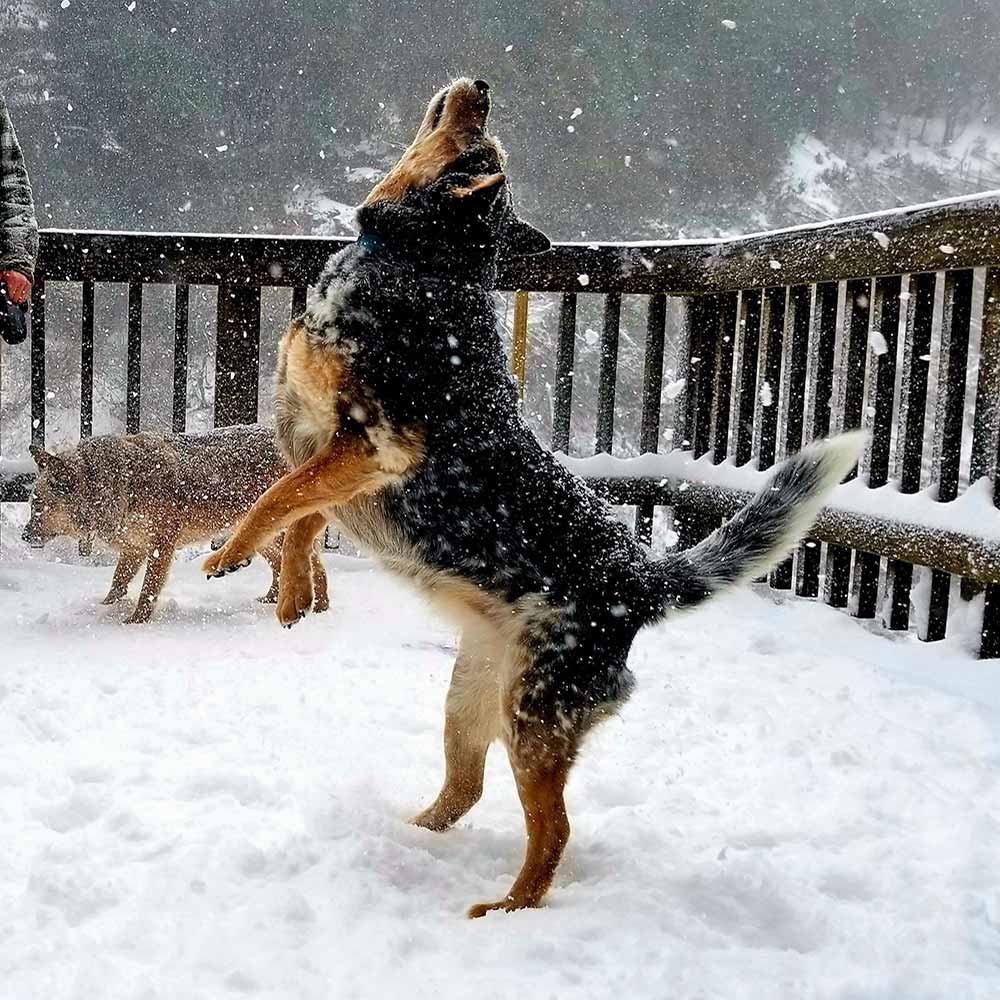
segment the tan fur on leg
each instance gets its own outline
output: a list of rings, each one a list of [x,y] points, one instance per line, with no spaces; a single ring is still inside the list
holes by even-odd
[[[176,545],[176,536],[158,538],[151,546],[147,559],[147,565],[138,601],[135,610],[131,616],[124,621],[128,624],[144,623],[149,621],[160,593],[165,583],[174,554]]]
[[[446,830],[468,812],[481,796],[486,755],[490,744],[498,735],[500,726],[498,681],[493,666],[467,645],[463,645],[457,657],[447,698],[444,737],[446,774],[443,786],[434,803],[411,821],[416,825],[437,831]]]
[[[261,554],[269,564],[272,572],[272,580],[268,591],[258,599],[261,604],[275,604],[278,599],[281,565],[281,540],[277,539],[263,548]]]
[[[326,527],[327,519],[323,514],[315,513],[297,521],[286,529],[282,546],[281,563],[282,567],[276,613],[279,623],[289,628],[307,614],[312,607],[314,599],[313,575],[314,539]]]
[[[144,559],[144,553],[139,548],[123,548],[118,560],[108,594],[101,603],[105,605],[112,605],[122,600],[126,594],[130,584],[135,577]]]
[[[346,503],[359,494],[375,491],[398,478],[420,459],[422,451],[419,441],[391,441],[377,449],[366,435],[340,431],[332,440],[330,447],[285,476],[265,492],[252,507],[226,545],[206,560],[203,567],[211,575],[221,575],[248,563],[254,552],[293,522],[331,506]]]
[[[314,613],[321,613],[329,610],[328,578],[320,556],[316,551],[316,543],[314,543],[311,558],[314,597],[312,609]]]
[[[525,861],[511,889],[504,898],[493,903],[476,905],[469,909],[469,917],[477,918],[492,910],[510,911],[538,906],[550,885],[571,832],[563,796],[564,788],[572,761],[569,755],[561,755],[548,748],[536,737],[529,740],[530,752],[523,743],[510,751],[511,763],[524,813],[528,839]]]

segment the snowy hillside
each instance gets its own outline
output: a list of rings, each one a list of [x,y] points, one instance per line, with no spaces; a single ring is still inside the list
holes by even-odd
[[[877,636],[829,608],[744,591],[642,635],[630,659],[640,684],[632,702],[588,746],[568,788],[574,835],[545,909],[467,921],[464,908],[506,890],[523,852],[523,822],[502,750],[490,754],[486,797],[455,831],[438,836],[405,823],[438,790],[442,704],[454,651],[451,635],[428,621],[419,601],[363,561],[330,560],[333,609],[285,633],[252,598],[265,587],[261,568],[207,584],[192,561],[179,565],[152,626],[120,626],[123,610],[96,607],[110,570],[25,561],[0,565],[0,785],[0,996],[1,1000],[291,998],[426,996],[487,999],[508,997],[793,998],[993,998],[998,994],[1000,686],[986,668],[951,646]]]

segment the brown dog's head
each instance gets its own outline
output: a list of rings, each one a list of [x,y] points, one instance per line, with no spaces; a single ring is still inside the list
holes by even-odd
[[[81,527],[81,473],[72,457],[62,457],[48,453],[42,448],[32,445],[30,451],[39,470],[30,501],[30,516],[21,538],[33,548],[42,548],[50,539],[63,535],[78,536],[86,530]]]
[[[541,253],[550,247],[549,239],[514,213],[504,168],[506,156],[498,140],[488,132],[487,123],[491,106],[490,89],[486,81],[461,78],[437,93],[429,104],[416,135],[394,168],[377,184],[359,210],[358,219],[362,232],[374,232],[391,242],[403,242],[427,253],[469,253],[492,262],[500,251],[511,255]]]

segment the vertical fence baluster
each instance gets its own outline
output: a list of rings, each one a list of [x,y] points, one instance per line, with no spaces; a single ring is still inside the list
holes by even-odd
[[[970,485],[984,476],[992,476],[994,504],[1000,508],[1000,269],[991,268],[986,271],[978,380],[977,385],[971,460],[970,465]],[[980,656],[984,658],[1000,657],[1000,584],[992,583],[986,585],[980,651]]]
[[[871,286],[870,279],[847,281],[840,356],[840,371],[836,380],[835,404],[832,419],[838,432],[861,427],[864,395],[865,363],[868,346]],[[833,607],[847,607],[850,588],[852,549],[831,544],[827,546],[824,600]]]
[[[552,450],[569,453],[572,394],[575,357],[576,315],[577,295],[569,292],[562,295],[555,372],[553,408]]]
[[[140,428],[141,388],[141,357],[143,285],[138,281],[129,281],[128,286],[127,329],[126,409],[126,433],[133,434],[138,433]]]
[[[617,293],[608,293],[605,298],[605,304],[601,339],[595,453],[611,453],[613,448],[614,424],[614,415],[620,327],[621,295]]]
[[[934,433],[932,481],[937,484],[937,498],[940,503],[955,500],[958,492],[972,300],[973,274],[971,270],[945,272],[944,301]],[[931,571],[931,587],[928,616],[919,638],[933,642],[945,637],[952,575],[935,569]]]
[[[186,428],[188,361],[189,306],[189,286],[179,283],[175,287],[174,320],[173,391],[172,396],[172,428],[175,433],[183,432]]]
[[[684,321],[687,360],[684,372],[686,382],[683,413],[684,423],[683,441],[687,442],[693,456],[697,458],[708,450],[710,436],[710,417],[714,376],[714,361],[713,332],[719,329],[718,296],[704,295],[684,299],[685,316]],[[678,536],[678,548],[688,548],[709,534],[714,525],[712,520],[688,508],[680,498],[674,506],[674,523]]]
[[[901,281],[899,276],[876,278],[874,291],[872,337],[881,350],[883,340],[885,351],[869,350],[864,425],[871,433],[871,442],[865,463],[868,487],[875,488],[884,485],[888,480],[897,358]],[[870,619],[876,614],[881,560],[877,554],[858,551],[856,555],[852,587],[851,610],[856,617]]]
[[[713,384],[710,438],[713,464],[719,464],[728,457],[730,416],[732,405],[734,356],[738,310],[738,293],[730,293],[719,296],[719,324],[715,332],[713,372]]]
[[[528,292],[519,290],[514,292],[514,309],[512,331],[511,366],[513,375],[518,387],[519,399],[523,401],[525,392],[527,345],[527,327],[529,299]]]
[[[734,363],[736,386],[736,394],[731,411],[732,423],[732,446],[735,465],[740,466],[750,460],[752,454],[755,402],[757,390],[756,382],[761,318],[761,290],[749,290],[741,293],[734,351]]]
[[[780,446],[780,457],[785,458],[801,449],[803,441],[804,414],[811,303],[810,287],[802,285],[790,288],[784,329],[783,360],[780,388],[780,424],[782,431]],[[793,562],[790,556],[771,571],[769,581],[772,589],[791,589],[793,575]]]
[[[242,285],[236,286],[220,285],[218,290],[217,311],[217,339],[215,373],[215,426],[255,423],[258,417],[259,350],[261,290],[259,286]]]
[[[33,444],[44,446],[46,431],[46,369],[45,346],[45,279],[35,280],[32,291],[30,361],[31,383],[30,399],[31,417],[31,440]]]
[[[754,435],[752,449],[757,469],[767,469],[774,464],[777,437],[778,401],[782,355],[782,346],[786,301],[786,289],[782,287],[764,289],[763,298],[760,340],[758,356],[757,391],[755,402]]]
[[[808,440],[824,439],[829,433],[830,428],[837,321],[839,302],[839,286],[837,282],[825,282],[815,286],[815,290],[807,368],[807,384],[811,387],[807,401],[808,406],[804,421],[804,434]],[[796,580],[795,591],[799,596],[818,597],[822,550],[819,541],[807,538],[800,547],[796,564]]]
[[[291,312],[292,319],[294,319],[302,315],[305,311],[307,302],[308,290],[307,286],[294,286],[292,291]]]
[[[666,312],[666,295],[654,294],[649,297],[644,362],[640,439],[640,453],[655,453],[658,449]],[[654,508],[653,504],[641,504],[636,510],[636,534],[646,545],[651,543]]]
[[[82,297],[81,360],[80,368],[81,378],[80,407],[80,439],[90,437],[93,432],[93,393],[94,371],[94,310],[95,284],[93,280],[87,280],[83,282]]]
[[[900,482],[900,492],[910,494],[919,492],[922,466],[925,412],[928,381],[928,364],[926,360],[930,350],[936,278],[936,273],[928,272],[909,276],[905,334],[900,384],[896,460],[896,474]],[[887,568],[886,594],[889,619],[884,623],[892,630],[908,629],[910,599],[913,571],[913,564],[890,559]]]

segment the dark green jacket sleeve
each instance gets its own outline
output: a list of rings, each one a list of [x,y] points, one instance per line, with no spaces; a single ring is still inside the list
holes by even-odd
[[[38,248],[38,231],[30,185],[23,157],[4,98],[0,95],[0,270],[18,270],[33,280]]]

